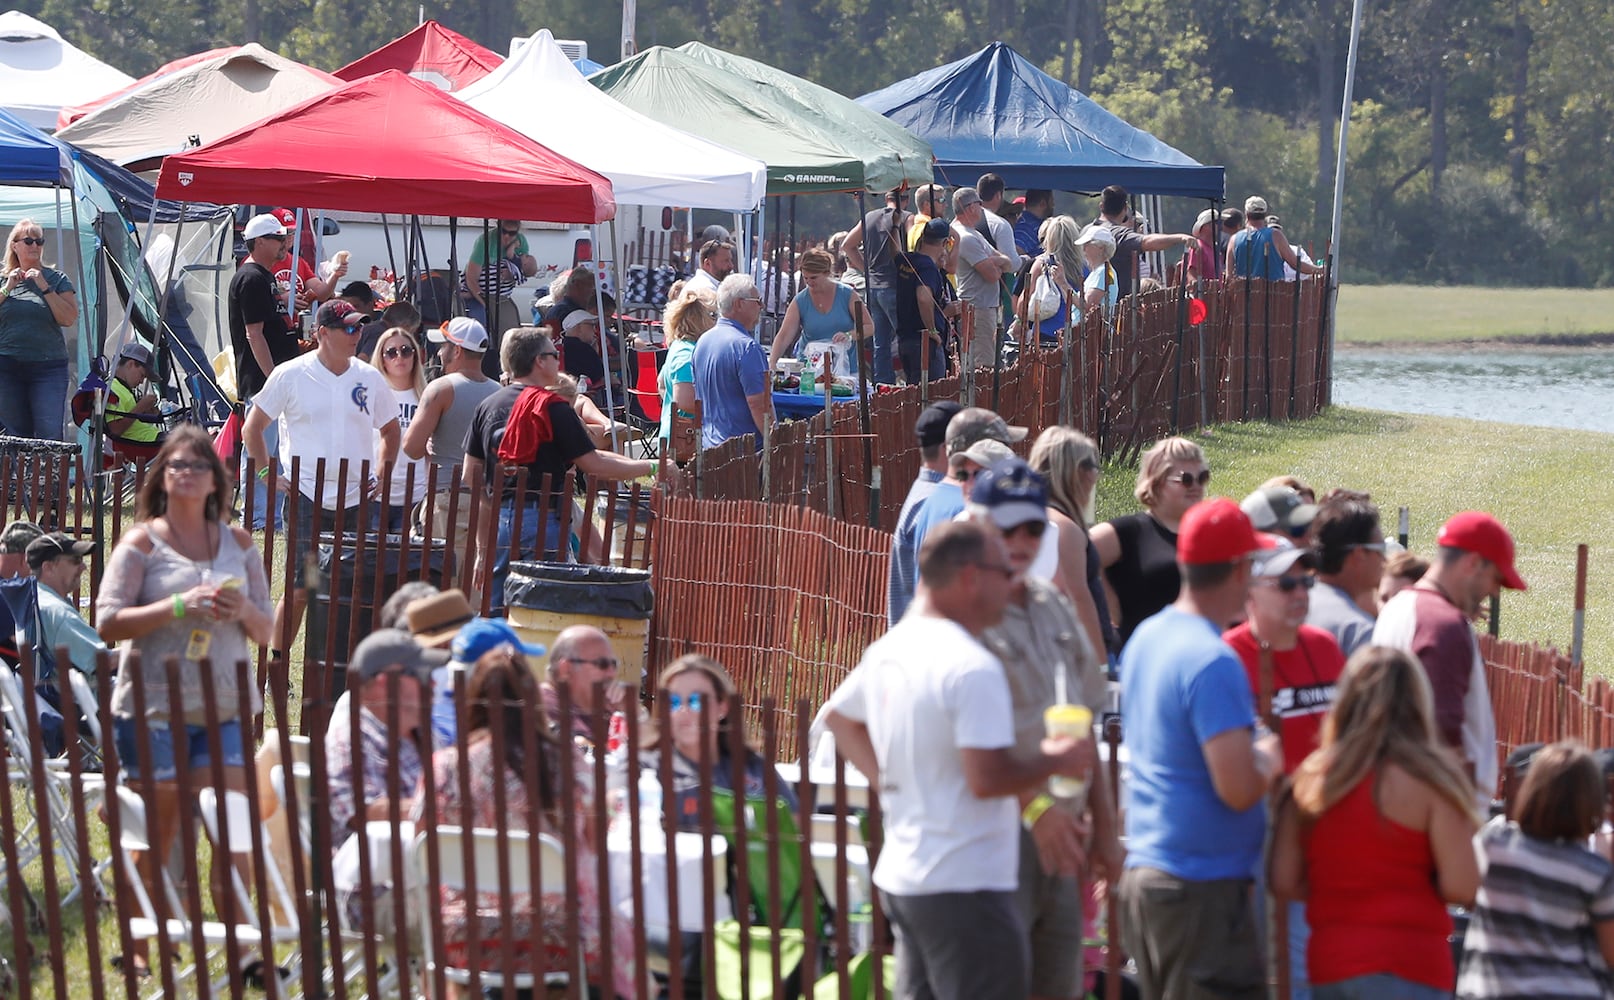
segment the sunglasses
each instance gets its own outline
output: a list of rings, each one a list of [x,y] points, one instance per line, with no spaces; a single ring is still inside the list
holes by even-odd
[[[1003,531],[1004,537],[1010,537],[1022,533],[1033,539],[1039,539],[1043,537],[1046,531],[1047,525],[1045,521],[1027,521]]]
[[[414,356],[416,352],[414,347],[407,345],[400,345],[393,347],[389,347],[382,352],[384,358],[388,359],[405,358],[410,358]]]
[[[1291,576],[1283,576],[1275,578],[1270,578],[1263,581],[1285,594],[1289,594],[1299,589],[1310,590],[1316,583],[1315,577],[1308,575],[1299,577]]]
[[[551,351],[544,352],[539,352],[538,357],[541,358],[559,358],[560,356],[559,352]]]
[[[44,238],[24,237],[20,237],[15,242],[30,246],[43,246],[45,242]]]
[[[203,474],[211,471],[211,464],[201,461],[170,460],[165,463],[165,470],[171,473],[182,475],[188,473]]]
[[[615,657],[601,657],[599,658],[568,658],[568,662],[579,664],[590,665],[599,670],[615,672],[620,662]]]
[[[506,237],[514,237],[519,235],[519,230],[501,229],[501,234]]]
[[[668,701],[671,711],[676,712],[687,710],[691,712],[700,712],[704,700],[701,693],[695,692],[686,697],[675,694],[668,694]]]
[[[1187,489],[1197,483],[1201,487],[1207,486],[1211,479],[1211,471],[1204,470],[1196,475],[1185,471],[1173,476],[1166,476],[1166,482],[1175,482]]]

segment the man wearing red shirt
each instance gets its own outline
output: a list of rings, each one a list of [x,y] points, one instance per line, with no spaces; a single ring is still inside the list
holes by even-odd
[[[1259,714],[1278,729],[1283,750],[1285,774],[1291,774],[1318,745],[1321,725],[1335,697],[1335,687],[1344,667],[1344,657],[1334,636],[1321,628],[1304,624],[1309,608],[1309,593],[1315,581],[1312,551],[1296,547],[1287,540],[1268,535],[1275,546],[1255,553],[1251,585],[1246,602],[1247,621],[1224,634],[1224,641],[1237,652],[1246,669]],[[1291,996],[1310,997],[1306,972],[1306,950],[1309,934],[1303,902],[1290,902],[1288,914]]]

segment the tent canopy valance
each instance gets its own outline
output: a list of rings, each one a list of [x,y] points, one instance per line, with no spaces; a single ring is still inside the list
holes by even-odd
[[[292,205],[321,209],[592,224],[613,218],[616,206],[608,179],[544,147],[430,85],[393,69],[343,86],[197,149],[166,158],[157,184],[158,196],[173,200]]]
[[[754,210],[766,192],[766,166],[762,161],[648,118],[588,84],[546,28],[538,33],[500,68],[455,96],[482,112],[563,155],[594,168],[609,178],[618,204],[690,206],[740,212]],[[542,103],[532,100],[539,93],[546,95]]]
[[[935,178],[950,184],[973,184],[982,173],[997,172],[1010,187],[1093,192],[1118,183],[1133,193],[1222,199],[1225,192],[1225,168],[1205,165],[1107,111],[1089,97],[1051,77],[999,41],[966,58],[927,71],[857,99],[860,105],[883,115],[929,141],[936,152]]]
[[[762,83],[743,72],[745,61],[703,46],[693,51],[654,46],[589,78],[589,82],[637,112],[661,122],[675,122],[680,129],[758,159],[767,165],[767,193],[771,195],[889,189],[904,183],[922,183],[931,176],[930,146],[906,133],[895,139],[852,102],[835,113],[824,109],[828,99],[804,100],[802,96],[816,85],[780,74],[796,83],[790,87]]]

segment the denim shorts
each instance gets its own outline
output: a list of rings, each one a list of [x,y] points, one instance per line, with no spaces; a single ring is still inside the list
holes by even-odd
[[[173,732],[167,722],[152,721],[147,728],[149,755],[155,781],[173,781],[177,776]],[[135,719],[120,718],[114,719],[114,738],[122,772],[127,778],[138,779],[140,762]],[[212,767],[210,731],[204,726],[185,725],[188,768],[191,772]],[[229,720],[218,725],[216,731],[225,767],[241,767],[245,764],[240,720]],[[204,775],[203,782],[211,779]]]

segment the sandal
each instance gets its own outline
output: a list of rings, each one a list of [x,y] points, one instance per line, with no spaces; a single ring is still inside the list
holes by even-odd
[[[130,962],[133,975],[140,979],[149,979],[152,975],[152,971],[146,959],[137,956],[127,959],[121,954],[114,954],[109,959],[109,964],[113,969],[123,971],[126,961]]]

